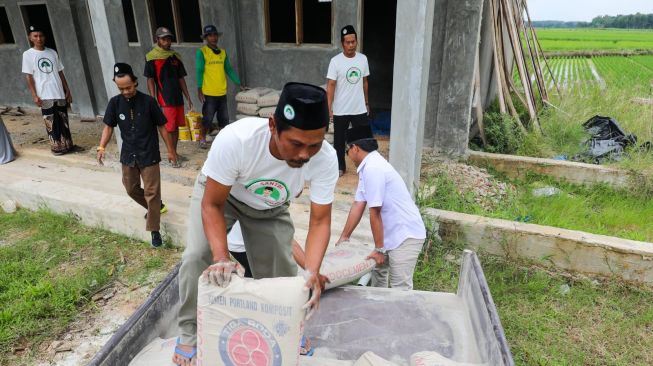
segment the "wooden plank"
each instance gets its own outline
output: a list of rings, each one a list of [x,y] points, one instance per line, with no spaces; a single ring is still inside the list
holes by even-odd
[[[302,44],[303,42],[303,0],[295,0],[295,17],[296,39],[296,45],[298,46]]]

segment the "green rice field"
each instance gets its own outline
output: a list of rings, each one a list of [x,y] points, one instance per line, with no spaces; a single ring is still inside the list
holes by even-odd
[[[539,40],[544,51],[549,52],[572,51],[653,51],[653,30],[635,30],[613,29],[543,29],[536,29]]]
[[[611,88],[623,89],[628,94],[649,94],[650,85],[653,78],[653,55],[642,55],[640,56],[599,56],[589,57],[585,56],[555,57],[547,59],[549,68],[543,70],[548,89],[553,90],[555,87],[553,81],[557,82],[559,88],[566,90],[590,87]]]

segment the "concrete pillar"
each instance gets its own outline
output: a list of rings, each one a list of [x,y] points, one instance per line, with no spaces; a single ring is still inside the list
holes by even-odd
[[[419,185],[429,74],[434,11],[435,0],[402,0],[397,2],[397,14],[393,79],[392,112],[391,116],[392,126],[390,141],[390,162],[403,178],[411,193],[414,194]]]
[[[113,69],[116,59],[112,42],[104,0],[88,0],[88,4],[92,27],[96,42],[99,59],[101,67],[102,75],[107,96],[115,95],[117,91],[113,78]],[[118,146],[120,152],[122,143],[119,127],[114,132]]]
[[[440,152],[453,157],[460,157],[466,154],[468,144],[474,81],[474,68],[479,41],[483,0],[448,0],[446,11],[444,44],[442,50],[442,61],[439,96],[434,102],[438,104],[433,140],[435,149]]]

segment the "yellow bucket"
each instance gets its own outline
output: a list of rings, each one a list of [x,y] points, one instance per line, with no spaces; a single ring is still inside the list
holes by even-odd
[[[191,139],[191,135],[190,131],[188,127],[180,127],[178,128],[179,136],[179,140],[182,141],[190,141]]]
[[[202,114],[198,112],[190,111],[185,115],[186,127],[187,127],[191,129],[199,129],[201,125],[202,121]]]
[[[192,141],[199,141],[200,139],[200,130],[198,129],[192,129],[190,132],[191,137]]]

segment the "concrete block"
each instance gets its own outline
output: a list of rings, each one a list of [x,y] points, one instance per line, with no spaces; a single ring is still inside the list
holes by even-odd
[[[653,285],[653,243],[642,242],[595,234],[546,226],[509,221],[434,209],[427,209],[425,213],[440,224],[440,234],[443,240],[461,240],[468,247],[491,254],[511,258],[521,258],[534,261],[540,264],[578,273],[611,277]]]
[[[557,160],[480,152],[476,151],[468,151],[468,155],[467,162],[479,166],[488,166],[513,178],[523,178],[528,173],[535,173],[562,179],[573,183],[582,184],[588,184],[605,183],[617,187],[627,187],[632,177],[631,173],[623,170],[597,165]]]

